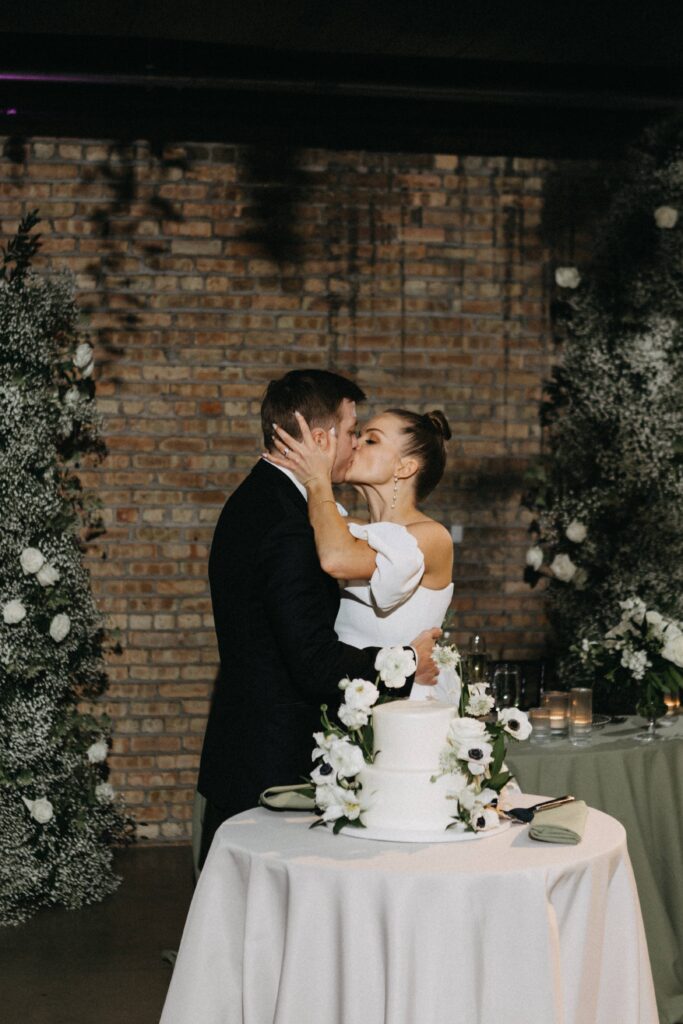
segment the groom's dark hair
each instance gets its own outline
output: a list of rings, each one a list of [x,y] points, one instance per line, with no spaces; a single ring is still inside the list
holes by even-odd
[[[262,402],[261,419],[265,449],[272,450],[272,424],[276,423],[297,439],[301,437],[294,411],[302,414],[310,426],[322,426],[326,428],[339,419],[339,407],[344,399],[357,402],[363,401],[366,397],[361,388],[352,381],[331,371],[314,369],[292,370],[283,377],[269,383]]]

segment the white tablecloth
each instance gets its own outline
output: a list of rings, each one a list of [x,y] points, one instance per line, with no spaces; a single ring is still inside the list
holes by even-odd
[[[330,834],[326,829],[309,830],[311,815],[254,809],[229,820],[218,830],[190,909],[161,1024],[658,1024],[655,1000],[639,905],[621,824],[601,812],[590,810],[583,840],[578,846],[551,845],[530,840],[525,827],[513,825],[501,835],[473,841],[427,845],[383,843]],[[535,798],[525,795],[518,802],[531,804]]]

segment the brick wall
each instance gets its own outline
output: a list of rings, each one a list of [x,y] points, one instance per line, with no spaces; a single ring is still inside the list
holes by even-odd
[[[550,316],[553,266],[573,259],[588,196],[598,196],[600,168],[524,159],[445,155],[262,151],[219,145],[120,145],[97,140],[7,140],[0,175],[0,214],[3,236],[12,232],[22,211],[38,206],[43,219],[42,266],[71,269],[97,346],[99,399],[110,456],[100,468],[82,473],[103,501],[108,532],[89,559],[99,604],[122,633],[123,655],[111,660],[107,708],[115,719],[112,781],[123,791],[145,837],[171,840],[187,836],[199,754],[217,659],[205,569],[213,526],[226,495],[239,483],[259,453],[258,408],[265,382],[294,366],[331,367],[354,374],[371,398],[368,413],[388,405],[445,409],[454,433],[446,479],[426,508],[444,523],[463,525],[464,537],[456,552],[457,639],[463,642],[474,627],[483,631],[495,656],[538,657],[547,643],[541,595],[521,582],[527,520],[519,505],[523,469],[540,448],[537,408],[542,380],[557,357]]]

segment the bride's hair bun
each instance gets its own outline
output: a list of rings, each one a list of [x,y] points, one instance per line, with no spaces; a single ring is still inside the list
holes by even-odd
[[[424,414],[424,419],[431,427],[439,435],[446,441],[450,439],[452,435],[450,427],[444,413],[440,410],[433,410]]]

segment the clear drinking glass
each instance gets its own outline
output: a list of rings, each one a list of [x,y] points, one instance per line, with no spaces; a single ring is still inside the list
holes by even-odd
[[[521,685],[519,667],[503,663],[494,670],[492,688],[497,710],[519,706]]]
[[[571,744],[579,746],[590,744],[592,732],[592,690],[588,688],[574,688],[569,691],[569,736]]]

